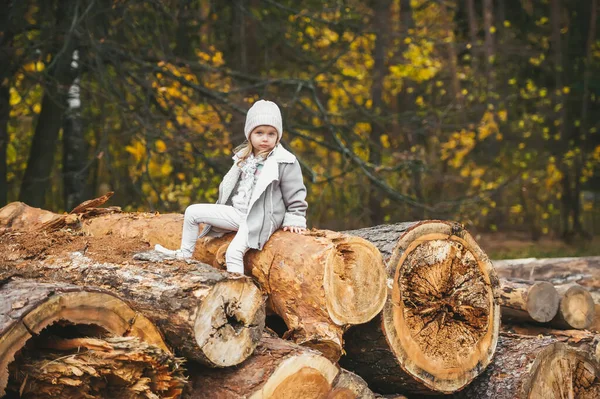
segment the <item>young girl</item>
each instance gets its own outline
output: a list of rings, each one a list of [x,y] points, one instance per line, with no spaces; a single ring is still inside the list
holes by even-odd
[[[248,111],[244,130],[247,143],[235,149],[234,164],[224,177],[219,187],[219,196],[216,204],[195,204],[188,207],[185,212],[181,245],[179,250],[169,250],[157,244],[154,250],[181,259],[191,258],[198,238],[208,235],[218,237],[229,231],[237,231],[226,252],[226,265],[229,272],[244,274],[243,256],[250,248],[261,249],[273,233],[282,226],[285,231],[300,233],[306,231],[306,189],[304,185],[301,169],[296,157],[279,144],[282,134],[282,120],[279,108],[273,101],[258,100]],[[208,224],[198,236],[198,226],[201,223]]]

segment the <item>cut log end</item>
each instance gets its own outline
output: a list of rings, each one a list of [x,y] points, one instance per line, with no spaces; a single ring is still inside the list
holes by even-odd
[[[339,371],[337,365],[314,351],[275,337],[264,335],[257,349],[249,359],[236,367],[218,369],[196,368],[194,364],[189,365],[190,382],[189,389],[189,398],[230,398],[235,399],[248,398],[252,399],[275,398],[320,398],[325,399],[332,389],[332,385]]]
[[[561,296],[558,318],[572,328],[579,329],[585,329],[591,326],[594,320],[595,312],[595,308],[593,299],[590,293],[583,287],[577,284],[570,284],[563,286],[557,286],[556,288]]]
[[[555,316],[558,309],[560,299],[558,294],[553,285],[547,282],[536,282],[531,288],[527,297],[527,302],[526,307],[529,314],[533,320],[540,322],[548,322]]]
[[[436,233],[425,234],[417,238],[412,236],[412,241],[404,251],[397,268],[392,291],[392,301],[385,306],[383,315],[384,327],[403,368],[428,388],[440,392],[453,392],[463,387],[479,374],[481,369],[490,363],[498,339],[499,317],[499,306],[494,297],[498,282],[490,262],[470,236],[465,231],[464,238]],[[435,226],[427,226],[426,232]]]
[[[571,398],[597,398],[600,391],[597,383],[598,375],[598,370],[592,361],[581,353],[576,351],[561,343],[557,343],[546,347],[536,360],[535,371],[529,384],[525,387],[528,398],[543,398],[548,399]]]
[[[209,362],[216,367],[226,367],[238,364],[245,360],[254,350],[260,339],[264,326],[264,299],[261,292],[248,278],[223,280],[214,287],[197,310],[197,316],[194,327],[196,342]]]
[[[326,295],[326,304],[331,319],[339,325],[358,324],[367,322],[380,312],[384,305],[387,292],[385,283],[386,277],[381,254],[372,244],[362,238],[328,232],[330,238],[335,245],[335,251],[331,251],[330,259],[326,263],[326,269],[324,275],[324,284]]]
[[[326,397],[331,388],[331,385],[338,372],[338,368],[329,360],[317,354],[304,353],[289,357],[282,362],[273,373],[261,390],[250,397],[251,399],[266,398],[311,398]]]
[[[92,290],[65,284],[47,284],[15,279],[0,287],[0,297],[4,298],[0,305],[0,395],[3,394],[9,377],[8,367],[14,360],[16,354],[35,336],[48,327],[60,321],[76,325],[91,325],[118,336],[131,336],[136,337],[169,353],[160,333],[148,319],[132,310],[125,302],[110,294],[96,290]]]

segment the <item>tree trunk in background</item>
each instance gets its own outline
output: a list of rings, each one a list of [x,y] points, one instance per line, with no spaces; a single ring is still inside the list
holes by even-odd
[[[474,2],[474,0],[466,0],[466,5],[468,18],[469,34],[470,43],[471,47],[472,65],[474,72],[477,72],[478,67],[479,47],[477,35],[478,30],[477,27],[477,17]]]
[[[376,166],[381,164],[382,158],[381,150],[382,148],[381,138],[385,131],[385,123],[382,118],[384,114],[383,109],[384,105],[383,96],[383,80],[385,76],[386,68],[385,62],[386,58],[386,51],[389,34],[389,14],[390,0],[377,0],[373,2],[374,15],[372,21],[372,28],[376,35],[375,45],[372,54],[374,61],[373,72],[373,80],[371,90],[372,108],[375,119],[371,123],[371,132],[369,142],[369,162]],[[368,204],[371,224],[379,224],[383,223],[384,216],[381,204],[381,193],[375,185],[370,182],[369,191]]]
[[[81,68],[79,58],[79,51],[75,50],[73,53],[71,66],[74,79],[68,93],[68,107],[65,113],[63,124],[63,179],[64,201],[64,210],[69,211],[84,201],[88,198],[87,175],[87,144],[85,138],[82,118],[81,113],[80,78],[79,77]]]
[[[504,37],[504,33],[505,29],[504,27],[504,23],[506,19],[506,7],[505,0],[496,0],[496,18],[497,40],[498,43],[503,43]]]
[[[12,71],[12,64],[11,59],[13,34],[9,28],[9,15],[11,8],[5,5],[0,7],[0,60],[4,60],[0,64],[0,207],[7,205],[8,195],[7,166],[7,148],[9,140],[8,131],[8,122],[10,114],[10,86]]]
[[[564,154],[569,148],[567,133],[565,128],[566,118],[566,112],[564,94],[562,93],[563,85],[563,66],[561,28],[561,0],[551,0],[550,9],[550,20],[552,32],[551,35],[552,59],[554,66],[554,76],[555,90],[561,92],[556,97],[556,106],[560,106],[560,110],[556,116],[560,122],[557,128],[557,132],[560,136],[561,149],[557,151],[559,167],[562,174],[561,185],[562,189],[561,202],[561,211],[562,235],[566,239],[572,234],[572,230],[570,221],[571,201],[572,194],[571,189],[570,168],[563,162],[562,158]]]
[[[585,232],[581,222],[581,212],[579,195],[581,192],[581,176],[584,165],[587,146],[586,144],[588,136],[590,96],[590,83],[592,71],[593,53],[594,43],[596,39],[598,12],[598,0],[590,0],[588,35],[586,43],[585,52],[582,101],[581,112],[581,122],[579,134],[575,133],[579,145],[580,153],[576,155],[575,160],[576,174],[575,189],[574,214],[574,230],[582,236],[590,236]]]
[[[492,30],[494,26],[493,15],[493,0],[484,0],[483,3],[485,43],[484,45],[485,49],[484,53],[485,55],[485,63],[484,61],[487,81],[487,87],[488,93],[494,90],[493,73],[493,68],[495,52],[494,47],[494,34]]]
[[[75,46],[75,39],[72,25],[76,14],[77,2],[59,2],[56,13],[57,23],[53,48],[52,59],[47,71],[48,77],[42,102],[42,107],[37,122],[25,173],[23,179],[19,196],[20,200],[30,205],[38,207],[44,206],[46,191],[50,184],[50,178],[54,162],[54,154],[66,107],[68,88],[72,82],[71,67],[71,59]]]
[[[407,78],[404,79],[402,91],[398,95],[398,110],[397,115],[400,120],[399,124],[405,132],[407,146],[409,151],[412,147],[417,147],[423,142],[419,138],[419,133],[415,132],[416,125],[411,122],[419,120],[416,114],[414,88],[411,81]],[[409,0],[401,0],[400,16],[401,24],[401,39],[410,38],[410,30],[414,29],[414,24],[413,11]],[[422,187],[422,171],[418,168],[414,168],[411,172],[414,194],[417,202],[424,203],[424,197]],[[424,218],[423,208],[414,207],[411,211],[412,218],[419,220]],[[401,51],[406,51],[406,45],[402,43]],[[402,56],[403,63],[409,63],[409,61]]]

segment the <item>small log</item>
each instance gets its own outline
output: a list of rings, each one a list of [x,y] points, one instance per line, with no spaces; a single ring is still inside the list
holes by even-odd
[[[10,364],[11,375],[15,377],[9,384],[13,392],[19,392],[20,396],[33,399],[43,399],[64,398],[77,399],[128,398],[135,399],[154,398],[175,399],[180,397],[186,382],[181,366],[182,361],[154,346],[146,344],[135,337],[112,337],[102,338],[79,338],[69,339],[53,338],[47,341],[37,342],[35,348],[27,349],[18,355],[18,360]]]
[[[110,292],[97,289],[80,287],[68,284],[50,284],[20,279],[13,279],[3,282],[0,288],[0,356],[0,396],[4,394],[9,375],[8,366],[14,359],[16,353],[24,347],[28,340],[59,320],[65,320],[73,324],[95,325],[115,335],[136,337],[165,351],[169,351],[156,327],[143,315],[135,311],[126,303]]]
[[[368,239],[380,249],[387,264],[391,288],[388,299],[380,316],[369,323],[351,328],[345,336],[347,354],[339,361],[342,366],[360,375],[378,392],[386,394],[401,392],[422,394],[431,392],[452,393],[465,387],[484,370],[490,362],[495,351],[500,323],[500,310],[497,296],[499,283],[490,261],[467,231],[457,224],[440,221],[424,221],[380,226],[347,232]]]
[[[342,352],[344,330],[350,325],[365,323],[380,312],[386,297],[385,270],[381,256],[376,248],[366,240],[329,231],[314,230],[310,233],[302,235],[281,231],[275,233],[261,251],[250,251],[246,257],[246,274],[254,276],[261,287],[269,296],[271,309],[283,319],[289,329],[285,337],[296,342],[319,350],[332,360],[337,360]],[[161,215],[146,213],[121,213],[82,219],[81,231],[94,237],[111,236],[137,240],[152,245],[159,243],[174,249],[180,245],[183,216],[171,214]],[[233,234],[218,239],[206,238],[198,241],[194,258],[218,268],[223,268],[224,256]],[[21,220],[38,220],[42,214],[46,224],[53,216],[43,210],[10,204],[0,211],[0,224],[11,225],[13,229],[26,225]],[[11,222],[2,221],[2,213],[10,216]],[[3,211],[12,206],[13,212]]]
[[[456,398],[501,399],[534,398],[598,398],[600,394],[600,385],[598,381],[599,371],[596,364],[585,354],[551,337],[533,337],[502,334],[499,343],[494,361],[479,378],[474,381],[462,391],[452,396]]]
[[[189,391],[183,396],[189,398],[234,399],[243,398],[256,399],[260,398],[281,399],[299,399],[326,398],[332,392],[332,385],[339,371],[337,366],[319,353],[312,350],[275,337],[265,335],[260,344],[250,358],[239,366],[219,370],[196,367],[190,364],[189,369],[190,378]]]
[[[366,382],[359,376],[347,370],[342,369],[334,381],[332,391],[328,397],[328,399],[375,399],[375,395],[369,388]]]
[[[80,252],[63,249],[61,245],[86,247],[96,238],[66,233],[68,240],[49,240],[45,251],[52,251],[52,257],[41,254],[31,256],[28,246],[36,232],[26,234],[0,234],[0,255],[0,260],[0,275],[14,273],[40,281],[61,282],[98,287],[110,290],[128,301],[160,329],[169,344],[184,356],[213,367],[225,367],[239,364],[251,354],[261,337],[265,318],[265,298],[249,277],[236,278],[205,264],[176,261],[166,261],[153,251],[148,254],[139,254],[140,261],[131,261],[131,254],[123,256],[123,264],[96,261]]]
[[[499,302],[501,306],[502,313],[502,317],[508,319],[513,319],[528,322],[538,322],[543,323],[551,321],[557,314],[559,307],[560,297],[557,291],[553,285],[547,282],[510,281],[512,280],[500,279],[500,293]]]
[[[551,323],[554,326],[561,328],[585,329],[591,326],[594,320],[595,314],[595,309],[594,302],[590,293],[583,287],[576,283],[555,286],[560,296],[560,304],[558,313]]]

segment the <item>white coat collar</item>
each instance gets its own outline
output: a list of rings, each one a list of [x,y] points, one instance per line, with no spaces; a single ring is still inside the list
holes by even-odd
[[[255,186],[249,203],[248,210],[251,210],[253,205],[256,201],[273,181],[279,180],[279,163],[293,163],[296,161],[296,157],[288,151],[280,144],[278,144],[271,153],[270,153],[265,162]]]

